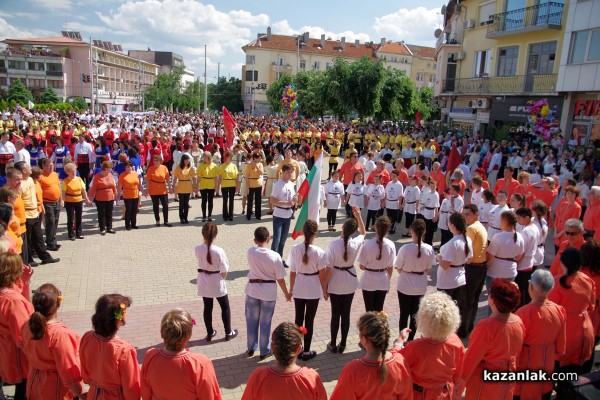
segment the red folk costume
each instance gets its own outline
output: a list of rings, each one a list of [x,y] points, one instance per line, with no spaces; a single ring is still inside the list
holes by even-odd
[[[381,362],[366,361],[364,358],[351,360],[343,369],[340,375],[336,386],[329,400],[357,400],[362,399],[367,400],[376,399],[381,400],[404,399],[411,400],[413,397],[413,386],[411,378],[402,355],[398,353],[394,352],[384,360],[387,370],[387,377],[383,385],[380,380],[380,368]]]
[[[566,328],[568,332],[566,346],[566,350],[563,356],[559,358],[560,366],[577,365],[581,365],[591,357],[594,346],[594,332],[590,315],[593,313],[596,304],[595,287],[594,281],[581,272],[576,272],[574,275],[567,278],[567,283],[572,289],[565,289],[559,282],[559,276],[554,276],[557,283],[548,297],[548,299],[564,307],[567,314]]]
[[[568,240],[565,240],[560,244],[559,249],[554,258],[549,270],[553,276],[558,276],[562,275],[562,271],[560,263],[560,258],[562,254],[566,248],[573,247],[579,250],[585,241],[582,236],[573,246]]]
[[[23,349],[23,344],[22,329],[27,323],[34,310],[32,305],[18,292],[12,289],[0,289],[0,376],[6,383],[18,383],[27,377],[29,365]]]
[[[34,340],[28,325],[23,328],[24,349],[30,363],[27,381],[27,400],[66,400],[73,399],[73,394],[67,386],[82,381],[79,359],[79,346],[80,338],[74,331],[59,322],[47,323],[45,335],[39,340]]]
[[[494,317],[489,317],[477,323],[470,337],[469,344],[465,357],[462,381],[466,383],[466,400],[499,400],[512,399],[515,388],[515,382],[483,382],[483,370],[503,372],[509,371],[514,372],[517,368],[517,361],[522,347],[525,334],[525,328],[520,318],[512,315],[508,321]]]
[[[497,195],[500,190],[505,190],[508,195],[508,199],[512,195],[520,184],[519,181],[511,177],[510,180],[503,178],[497,180],[494,189],[494,194]]]
[[[413,383],[413,399],[431,400],[454,399],[453,393],[462,374],[465,351],[463,343],[455,333],[443,341],[435,341],[422,337],[408,343],[400,352],[404,357],[406,365],[411,375]]]
[[[142,365],[141,378],[142,400],[174,399],[183,400],[218,400],[222,398],[212,362],[204,355],[197,353],[192,353],[187,349],[177,354],[167,354],[162,349],[152,348],[145,354]]]
[[[108,131],[103,134],[103,136],[106,142],[106,146],[107,144],[111,149],[115,139],[115,134],[113,130],[111,129],[108,130]]]
[[[431,171],[429,175],[432,179],[436,181],[437,185],[437,190],[439,195],[442,196],[446,187],[446,177],[444,173],[442,171],[438,170],[437,171],[433,170],[434,171]],[[406,182],[406,183],[402,182],[405,187],[408,186],[408,175],[407,173]]]
[[[140,378],[140,373],[136,350],[132,345],[117,337],[108,339],[98,335],[93,331],[88,331],[82,338],[80,347],[81,369],[83,381],[90,385],[88,400],[137,400],[141,397]]]
[[[568,219],[579,219],[581,214],[581,206],[575,202],[572,205],[565,201],[558,204],[555,211],[556,215],[554,223],[555,232],[559,232],[563,230]],[[565,239],[564,235],[554,239],[554,245],[560,246],[561,242]]]
[[[522,371],[528,370],[533,371],[543,370],[550,376],[554,369],[556,359],[564,354],[566,347],[566,328],[567,314],[563,307],[552,302],[541,303],[534,301],[518,309],[516,313],[521,319],[525,327],[525,337],[523,347],[519,359],[517,370]],[[553,382],[536,382],[518,381],[515,390],[515,396],[520,396],[521,400],[539,399],[544,395],[553,391]]]
[[[259,367],[250,376],[244,392],[242,396],[242,400],[302,400],[306,399],[323,400],[327,400],[327,395],[322,381],[318,373],[313,369],[305,367],[301,367],[296,371],[288,373],[283,373],[275,371],[272,367]]]
[[[596,275],[592,273],[589,269],[584,267],[580,271],[589,277],[594,281],[596,291],[595,294],[596,298],[596,302],[594,310],[591,315],[592,323],[594,330],[595,336],[600,336],[600,275]]]

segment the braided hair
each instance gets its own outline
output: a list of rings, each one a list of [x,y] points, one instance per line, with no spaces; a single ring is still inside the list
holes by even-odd
[[[470,250],[466,235],[467,222],[464,216],[460,213],[455,212],[450,215],[449,221],[455,228],[463,237],[465,244],[465,256],[468,257]]]
[[[379,248],[379,254],[376,260],[381,260],[382,256],[383,240],[387,234],[391,226],[390,218],[382,216],[377,219],[374,226],[376,233],[377,237],[377,241]]]
[[[303,226],[303,234],[305,238],[304,244],[305,248],[302,260],[303,264],[308,264],[308,251],[310,244],[311,240],[315,237],[318,229],[318,226],[316,222],[312,220],[307,220]]]
[[[421,248],[422,240],[426,230],[426,225],[424,221],[420,219],[416,219],[411,225],[410,228],[412,232],[414,232],[417,237],[418,241],[418,251],[417,258],[421,258]]]
[[[383,312],[367,312],[361,316],[358,322],[358,327],[360,334],[370,342],[380,352],[382,359],[380,370],[380,382],[382,385],[385,381],[388,373],[385,363],[385,357],[389,344],[391,334],[388,322],[387,315]]]
[[[61,302],[61,292],[52,284],[48,283],[41,286],[33,293],[32,302],[35,311],[31,316],[28,322],[28,326],[32,334],[32,340],[41,340],[45,334],[47,325],[47,321],[57,310]]]
[[[355,233],[358,227],[357,221],[353,218],[347,219],[344,223],[342,227],[342,236],[344,243],[344,261],[348,261],[348,252],[347,250],[349,238]]]
[[[547,217],[548,212],[548,208],[546,204],[541,200],[534,200],[531,204],[531,208],[534,213],[535,213],[536,217],[536,221],[539,225],[541,230],[543,227],[541,221],[542,219]]]
[[[517,233],[515,229],[517,222],[516,214],[514,212],[510,211],[506,211],[501,214],[501,220],[502,220],[511,227],[514,232],[514,241],[516,244],[518,236]]]
[[[560,257],[560,261],[562,265],[566,268],[567,272],[565,275],[561,276],[559,281],[561,285],[566,289],[571,289],[572,287],[567,283],[567,279],[571,276],[575,275],[580,269],[582,264],[582,259],[580,251],[573,247],[569,247],[563,251]]]
[[[290,366],[294,361],[302,344],[303,336],[297,325],[290,322],[283,322],[276,327],[272,334],[271,339],[272,351],[278,363],[285,367]]]
[[[210,251],[210,247],[212,243],[218,234],[218,230],[217,225],[211,222],[209,222],[202,226],[202,235],[207,245],[207,262],[212,266],[212,259]]]

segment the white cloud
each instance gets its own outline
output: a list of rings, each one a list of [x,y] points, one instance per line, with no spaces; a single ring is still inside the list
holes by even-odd
[[[109,31],[108,27],[99,26],[95,26],[83,23],[77,22],[69,22],[66,26],[69,31],[79,31],[83,37],[86,37],[90,34],[95,37],[99,35],[97,34],[108,33]],[[109,32],[114,33],[113,30]]]
[[[435,46],[435,41],[433,33],[439,26],[442,18],[439,14],[439,9],[428,9],[424,7],[419,7],[412,9],[402,8],[396,12],[376,18],[373,27],[377,34],[390,40],[398,41],[403,40],[407,43],[418,45]]]
[[[12,25],[7,22],[4,18],[0,17],[0,38],[30,38],[37,37],[56,36],[56,33],[48,31],[41,29],[33,29],[29,30],[20,28]]]
[[[32,20],[38,20],[40,19],[40,15],[35,13],[19,12],[10,12],[1,11],[0,9],[0,17],[13,18],[11,19],[18,18],[16,19],[23,18],[24,18]]]
[[[353,41],[358,39],[362,42],[370,41],[370,36],[365,33],[358,33],[351,31],[336,32],[328,31],[322,27],[310,26],[304,26],[298,29],[293,29],[287,20],[280,20],[282,21],[277,21],[272,24],[272,30],[273,34],[294,35],[301,33],[308,32],[311,38],[320,38],[322,34],[325,34],[327,39],[339,40],[341,37],[345,37],[347,42]]]
[[[72,4],[71,0],[29,0],[37,7],[41,7],[53,10],[58,9],[64,10],[72,8]]]

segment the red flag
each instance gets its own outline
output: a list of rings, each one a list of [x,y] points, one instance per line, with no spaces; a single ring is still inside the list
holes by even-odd
[[[234,131],[236,127],[236,124],[226,107],[223,106],[223,115],[224,123],[226,134],[226,148],[229,149],[233,144],[234,138],[235,136]]]
[[[446,167],[446,186],[449,187],[451,180],[453,174],[455,170],[462,162],[462,158],[455,145],[453,144],[449,157]]]
[[[415,116],[415,125],[420,126],[421,120],[421,115],[420,111],[417,111],[416,115]]]

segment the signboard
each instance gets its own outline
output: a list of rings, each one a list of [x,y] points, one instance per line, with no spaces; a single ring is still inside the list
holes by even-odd
[[[527,106],[527,102],[531,100],[538,101],[542,97],[511,96],[504,96],[499,99],[494,97],[493,96],[489,120],[492,121],[512,122],[524,125],[529,125]],[[561,113],[564,100],[562,96],[550,96],[542,98],[547,98],[549,107],[552,108],[558,106],[557,118],[560,119],[560,113]]]
[[[107,111],[109,115],[121,115],[123,111],[124,106],[119,104],[109,104],[105,107],[107,107]]]
[[[579,100],[575,102],[573,114],[573,121],[588,122],[600,122],[600,100],[593,100],[589,99],[587,100]]]

